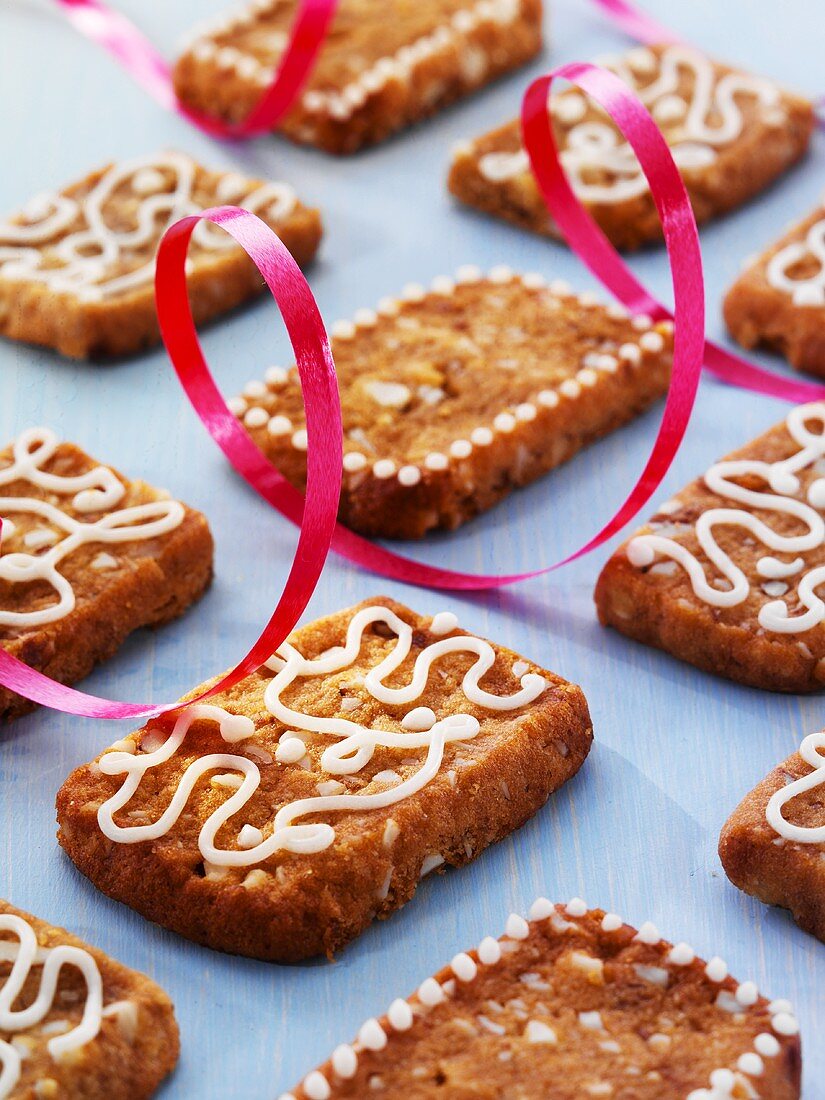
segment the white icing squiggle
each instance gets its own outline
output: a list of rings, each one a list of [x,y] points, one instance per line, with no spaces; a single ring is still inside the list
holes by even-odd
[[[0,278],[43,283],[58,292],[70,292],[87,301],[98,301],[133,291],[150,284],[155,274],[154,247],[167,227],[181,218],[203,209],[193,200],[196,166],[190,158],[174,151],[130,160],[109,168],[86,197],[79,201],[61,194],[37,196],[22,211],[28,224],[0,223]],[[224,202],[240,202],[254,213],[264,211],[272,221],[281,221],[295,209],[296,195],[286,183],[267,183],[249,192],[249,181],[233,173],[225,175],[218,186],[218,198]],[[106,204],[125,189],[137,204],[134,229],[121,229],[107,221]],[[237,247],[232,238],[207,222],[198,223],[192,237],[202,248],[223,252]],[[118,275],[120,267],[133,263],[135,252],[149,248],[150,261]],[[49,244],[62,266],[42,266],[43,256],[36,246]],[[173,175],[173,190],[166,190],[168,174]],[[74,230],[57,241],[53,240],[74,226]]]
[[[782,812],[784,806],[792,799],[825,784],[825,732],[819,732],[807,736],[800,745],[799,754],[812,767],[813,771],[786,786],[773,794],[766,809],[766,818],[773,829],[786,839],[800,843],[816,844],[825,842],[825,819],[822,826],[814,827],[797,826],[787,821]]]
[[[674,161],[681,169],[700,169],[715,162],[719,149],[736,140],[743,130],[743,117],[735,96],[746,95],[755,98],[765,108],[776,109],[781,97],[778,87],[767,80],[737,72],[724,73],[717,81],[714,65],[706,56],[686,46],[668,46],[659,57],[647,49],[632,50],[626,57],[605,60],[605,66],[617,74],[638,96],[664,127],[676,126],[669,142]],[[586,103],[578,93],[568,92],[551,100],[550,109],[564,123],[584,119],[567,132],[561,159],[576,194],[585,201],[595,203],[619,203],[648,192],[647,180],[632,149],[611,123],[585,119]],[[481,157],[478,168],[487,179],[496,182],[510,179],[529,171],[529,160],[523,149],[513,153],[490,153]],[[687,69],[693,76],[693,95],[689,103],[679,96],[679,69]],[[647,74],[656,73],[655,80],[641,87],[636,73]],[[615,178],[597,182],[590,178],[593,172],[605,172]],[[719,116],[719,123],[710,123],[711,115]]]
[[[239,832],[240,851],[217,848],[215,840],[218,830],[247,805],[261,782],[258,766],[247,757],[224,753],[202,756],[187,768],[164,814],[153,824],[123,827],[115,823],[113,816],[130,802],[147,773],[172,758],[182,744],[193,721],[206,719],[218,722],[223,740],[229,743],[255,736],[255,724],[248,718],[230,715],[218,707],[201,705],[188,708],[178,720],[170,737],[155,751],[139,755],[117,750],[105,754],[98,763],[103,774],[127,776],[121,789],[98,809],[98,824],[108,839],[120,843],[137,843],[165,836],[179,818],[198,780],[209,771],[239,772],[243,780],[229,799],[208,817],[199,834],[199,850],[207,862],[224,867],[245,867],[262,862],[280,850],[312,855],[329,847],[335,840],[335,829],[326,823],[296,824],[299,819],[311,814],[384,809],[420,791],[439,774],[446,743],[473,739],[481,729],[478,719],[468,714],[454,714],[439,720],[429,708],[416,707],[401,722],[403,733],[367,728],[345,718],[325,718],[291,710],[279,696],[298,679],[327,676],[348,667],[358,658],[365,630],[374,623],[384,623],[398,636],[394,648],[364,679],[364,687],[375,700],[393,706],[412,702],[424,692],[433,664],[448,653],[473,653],[478,658],[464,676],[462,687],[466,698],[475,705],[492,711],[508,711],[530,704],[545,691],[546,680],[533,672],[521,677],[521,689],[510,696],[492,695],[478,683],[495,662],[495,652],[489,642],[470,636],[443,638],[418,653],[409,684],[391,688],[384,683],[410,654],[413,628],[387,608],[375,606],[358,610],[349,623],[345,645],[314,659],[306,659],[287,642],[269,664],[277,673],[264,692],[266,709],[290,730],[301,730],[337,739],[322,753],[321,768],[329,775],[354,775],[370,762],[377,748],[428,749],[424,762],[413,775],[372,794],[326,794],[297,800],[282,807],[275,816],[269,835],[261,838],[244,827]],[[278,761],[292,763],[306,751],[296,734],[285,733],[280,744],[287,750]],[[297,757],[290,754],[291,741],[299,741]],[[254,842],[240,845],[241,833]]]
[[[805,307],[825,306],[825,217],[810,227],[804,241],[790,243],[770,258],[766,266],[766,278],[771,286],[786,293],[790,294],[795,305]],[[815,259],[819,265],[818,270],[806,278],[796,278],[788,275],[788,271],[797,264],[806,259]]]
[[[106,512],[92,523],[81,522],[45,500],[19,496],[0,497],[0,515],[5,520],[9,514],[37,515],[65,534],[61,538],[49,529],[29,533],[29,546],[54,544],[41,555],[4,551],[0,555],[0,580],[11,584],[44,581],[55,590],[57,601],[38,610],[19,612],[0,609],[0,626],[17,627],[39,626],[62,619],[74,609],[76,600],[72,585],[58,570],[59,563],[82,546],[97,543],[108,545],[157,538],[180,526],[185,514],[184,506],[177,501],[161,500],[109,512],[122,498],[125,487],[109,468],[98,466],[79,476],[65,476],[44,471],[43,467],[54,455],[59,445],[58,437],[47,428],[32,428],[23,432],[13,444],[13,463],[0,469],[0,487],[23,480],[50,494],[72,496],[72,507],[79,512]],[[4,522],[4,536],[9,533]]]
[[[723,461],[711,467],[703,480],[713,493],[750,508],[793,517],[808,529],[801,534],[789,535],[779,534],[750,511],[738,508],[715,507],[703,512],[695,522],[695,534],[704,553],[730,587],[723,591],[708,582],[704,567],[685,546],[671,538],[652,533],[632,538],[627,549],[628,560],[636,567],[648,568],[659,555],[674,560],[687,572],[696,597],[716,608],[732,608],[746,601],[751,591],[747,577],[715,539],[715,527],[741,527],[772,551],[796,555],[821,549],[825,541],[825,523],[820,512],[825,510],[825,478],[816,478],[807,489],[807,502],[794,498],[802,486],[797,474],[825,456],[825,401],[793,408],[786,421],[789,434],[800,444],[800,450],[789,458],[770,464],[756,460]],[[817,566],[800,577],[794,597],[807,610],[793,616],[783,599],[770,600],[759,609],[758,621],[765,630],[783,634],[804,632],[825,621],[825,604],[815,590],[825,582],[825,566]],[[790,577],[804,569],[804,559],[797,557],[789,564],[769,555],[758,560],[756,570],[765,578]],[[765,481],[770,491],[747,489],[733,480],[756,476]],[[807,425],[810,420],[818,421],[822,430],[813,433]]]
[[[84,1046],[96,1038],[101,1028],[103,1005],[102,979],[96,962],[86,950],[68,945],[62,945],[46,950],[39,947],[35,931],[27,921],[14,914],[0,914],[0,932],[11,932],[19,941],[19,947],[11,952],[12,970],[0,988],[0,1030],[13,1033],[24,1031],[42,1023],[52,1008],[61,970],[66,966],[74,966],[82,973],[87,987],[87,994],[81,1022],[71,1030],[47,1040],[47,1050],[55,1061],[63,1055]],[[10,1043],[0,1042],[0,1100],[10,1096],[21,1076],[21,1057]],[[42,964],[42,978],[36,999],[24,1009],[14,1010],[12,1006],[18,998],[33,968]],[[3,939],[2,946],[11,946]]]

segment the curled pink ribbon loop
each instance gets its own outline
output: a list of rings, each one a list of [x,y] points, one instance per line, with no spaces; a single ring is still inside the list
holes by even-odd
[[[315,588],[327,556],[335,529],[341,482],[329,472],[342,470],[343,446],[340,403],[333,359],[323,322],[307,282],[288,250],[268,227],[252,213],[232,207],[218,207],[185,218],[169,228],[161,242],[157,259],[156,292],[161,330],[182,386],[210,433],[238,471],[269,503],[301,526],[298,546],[281,598],[258,640],[239,664],[189,705],[233,686],[268,660],[295,626]],[[208,219],[225,229],[256,263],[280,309],[294,349],[306,405],[308,449],[306,501],[289,485],[252,442],[225,403],[208,368],[196,334],[188,300],[185,267],[188,244],[196,224]],[[179,703],[158,704],[126,703],[96,697],[65,686],[24,664],[0,647],[0,684],[33,701],[70,714],[105,719],[149,719],[181,708]]]
[[[176,112],[212,136],[232,139],[253,137],[271,131],[289,110],[309,78],[337,7],[338,0],[301,0],[298,12],[292,26],[287,46],[272,83],[248,117],[240,124],[228,124],[193,110],[181,102],[175,92],[170,65],[146,37],[124,16],[112,10],[100,0],[56,0],[76,29],[106,49],[163,108]]]
[[[507,575],[479,575],[444,569],[417,562],[370,541],[339,525],[331,545],[341,556],[375,573],[418,586],[456,590],[486,590],[548,573],[596,549],[634,517],[655,492],[678,449],[689,420],[701,371],[704,323],[703,276],[695,222],[685,188],[662,135],[637,97],[612,73],[587,64],[567,65],[532,83],[524,99],[522,118],[525,143],[552,214],[573,247],[612,291],[636,311],[665,313],[639,284],[575,197],[559,162],[546,103],[552,81],[558,77],[568,79],[593,96],[610,113],[635,150],[650,183],[663,226],[673,277],[676,317],[673,372],[662,424],[644,471],[614,516],[583,546],[552,565],[539,570]],[[265,471],[259,468],[246,478],[259,494],[294,523],[300,518],[301,496],[280,483],[276,496],[265,490]],[[223,436],[203,413],[202,396],[190,386],[186,389],[215,439],[238,469],[238,453],[250,447],[241,429]],[[167,256],[160,256],[158,289],[164,291]],[[259,224],[261,248],[275,234]],[[179,348],[167,339],[167,348],[179,369]]]

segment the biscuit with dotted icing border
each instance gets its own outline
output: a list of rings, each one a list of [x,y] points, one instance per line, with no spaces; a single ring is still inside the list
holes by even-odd
[[[780,764],[745,797],[726,823],[720,837],[719,854],[728,877],[740,889],[766,903],[789,909],[801,927],[825,942],[825,731],[806,736],[797,752]]]
[[[795,407],[784,421],[710,468],[707,473],[660,507],[651,520],[617,550],[604,567],[594,594],[601,622],[638,641],[659,648],[699,668],[751,686],[775,691],[804,692],[822,689],[825,679],[825,606],[818,591],[825,578],[825,402]]]
[[[147,1100],[177,1064],[180,1039],[172,1005],[167,995],[147,977],[131,970],[73,936],[0,900],[0,1099],[5,1100],[58,1100],[59,1096],[93,1100]]]
[[[102,358],[129,355],[160,341],[154,296],[155,251],[166,228],[184,216],[226,203],[250,208],[276,232],[301,266],[309,263],[317,251],[322,232],[319,212],[301,205],[290,185],[248,178],[235,172],[208,170],[183,153],[168,151],[108,165],[57,192],[38,195],[0,225],[0,336],[49,347],[71,358]],[[195,323],[207,322],[261,293],[265,285],[256,267],[231,237],[215,225],[202,222],[194,229],[187,262],[189,298]]]
[[[384,1017],[367,1020],[352,1043],[339,1045],[330,1059],[279,1100],[335,1100],[339,1097],[407,1097],[411,1100],[517,1097],[527,1100],[627,1097],[639,1100],[739,1100],[759,1095],[776,1100],[794,1100],[800,1096],[800,1046],[797,1023],[789,1003],[762,998],[754,982],[738,983],[718,956],[706,963],[686,944],[670,945],[649,922],[637,932],[614,913],[588,909],[580,898],[559,906],[540,897],[530,909],[529,920],[511,914],[503,938],[484,937],[477,949],[455,955],[449,966],[424,981],[410,998],[394,1000]]]
[[[746,262],[746,267],[730,288],[724,300],[724,318],[731,335],[747,350],[762,346],[780,352],[795,368],[825,378],[825,204],[821,203],[808,217],[788,228],[784,235],[763,254]]]
[[[684,44],[634,48],[623,55],[600,58],[596,61],[614,71],[642,99],[662,131],[684,180],[698,222],[704,222],[747,201],[804,156],[815,125],[813,104],[766,79],[746,74],[715,62]],[[607,114],[575,88],[552,95],[551,106],[556,142],[572,188],[614,245],[631,250],[661,237],[661,225],[647,182],[631,149]],[[449,175],[448,188],[461,202],[539,234],[559,236],[537,186],[522,145],[520,123],[515,120],[455,149]]]
[[[588,707],[580,689],[504,648],[460,631],[452,612],[422,617],[389,599],[378,597],[300,628],[267,666],[232,689],[184,712],[171,733],[153,725],[137,732],[70,776],[57,797],[60,843],[79,869],[103,892],[186,937],[217,949],[283,963],[334,952],[361,933],[375,917],[385,918],[412,898],[422,877],[441,867],[463,865],[526,822],[583,765],[593,739]]]
[[[142,481],[129,479],[96,461],[72,443],[61,442],[49,428],[31,428],[21,433],[11,446],[0,452],[0,516],[3,520],[0,554],[0,644],[8,653],[61,683],[72,684],[87,675],[94,666],[114,655],[129,634],[141,627],[162,625],[180,616],[209,587],[213,566],[213,541],[205,516]],[[35,704],[0,686],[0,718],[11,719],[31,710]]]
[[[313,145],[333,154],[346,154],[381,141],[396,132],[431,115],[532,58],[542,47],[542,3],[536,0],[342,0],[304,92],[276,129],[296,142]],[[233,123],[248,115],[274,77],[296,9],[295,0],[259,0],[195,30],[188,48],[178,61],[174,72],[177,94],[191,107]]]
[[[538,274],[519,275],[501,265],[485,276],[477,267],[465,266],[453,278],[437,277],[429,288],[408,284],[399,299],[385,297],[375,310],[360,309],[352,321],[337,322],[331,329],[343,411],[345,450],[340,519],[353,529],[373,537],[418,538],[437,528],[453,529],[575,455],[580,449],[633,419],[666,391],[672,359],[672,325],[641,316],[632,317],[619,305],[602,306],[591,292],[577,295],[561,280],[549,284]],[[231,405],[258,445],[292,483],[304,488],[307,438],[297,370],[272,367],[261,381],[251,381]]]

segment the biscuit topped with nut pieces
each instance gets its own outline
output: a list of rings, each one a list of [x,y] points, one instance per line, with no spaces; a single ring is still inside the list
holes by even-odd
[[[340,519],[354,529],[370,535],[417,539],[433,529],[456,527],[575,455],[586,445],[633,419],[667,390],[672,357],[672,326],[643,316],[631,316],[619,305],[602,306],[590,292],[577,295],[561,280],[548,283],[538,274],[519,276],[507,267],[495,267],[487,276],[470,266],[461,268],[455,278],[439,277],[430,286],[407,285],[400,298],[388,298],[331,328],[342,404],[345,453]],[[293,484],[304,487],[307,443],[302,398],[296,370],[273,366],[262,379],[250,382],[232,405],[255,441]]]

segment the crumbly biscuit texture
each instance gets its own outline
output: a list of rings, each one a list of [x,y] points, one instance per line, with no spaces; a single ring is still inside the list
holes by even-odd
[[[130,633],[141,626],[160,625],[180,615],[204,592],[212,577],[213,543],[205,517],[142,481],[129,481],[110,467],[100,465],[73,444],[60,442],[51,429],[33,428],[22,432],[10,448],[0,452],[0,516],[3,522],[0,552],[0,644],[7,652],[62,683],[72,683],[86,675],[99,662],[113,655]],[[32,704],[0,686],[0,717],[11,718],[31,709]]]
[[[728,877],[741,889],[767,903],[788,908],[800,926],[825,942],[825,731],[806,736],[799,750],[776,768],[744,799],[728,820],[721,834],[719,852]]]
[[[703,222],[748,200],[799,159],[807,148],[816,121],[812,104],[763,78],[743,73],[715,62],[686,45],[637,46],[624,55],[597,59],[614,72],[640,97],[662,131],[686,185],[697,221]],[[566,173],[575,192],[615,246],[630,249],[661,237],[661,225],[645,176],[631,148],[607,114],[575,88],[552,96],[550,107],[556,141]],[[559,235],[532,174],[517,120],[456,148],[449,178],[449,189],[463,202],[537,233]]]
[[[265,668],[206,705],[186,709],[171,732],[154,725],[137,732],[70,777],[58,794],[59,841],[80,869],[105,892],[179,933],[215,948],[267,959],[292,961],[338,949],[361,932],[375,916],[386,916],[411,898],[421,877],[443,865],[461,865],[526,821],[582,765],[593,737],[582,691],[511,652],[459,631],[452,612],[424,618],[389,600],[378,598],[299,629]]]
[[[742,273],[727,293],[724,303],[724,317],[729,330],[736,340],[747,349],[763,345],[784,355],[794,367],[825,378],[825,205],[821,204],[809,216],[787,230],[783,237],[763,254],[749,261]]]
[[[635,639],[658,647],[703,669],[758,688],[796,692],[820,690],[825,682],[825,607],[818,590],[825,580],[825,403],[818,402],[794,408],[785,421],[709,469],[707,473],[672,499],[609,560],[597,582],[596,601],[601,621]]]
[[[789,1100],[800,1096],[800,1048],[797,1023],[789,1003],[764,999],[753,982],[736,982],[719,956],[706,963],[686,944],[670,945],[649,922],[636,931],[615,914],[589,909],[580,898],[558,906],[540,897],[531,908],[529,921],[513,913],[500,940],[486,936],[475,950],[456,954],[449,966],[422,983],[413,997],[393,1001],[384,1017],[367,1020],[353,1043],[340,1045],[329,1060],[279,1100],[333,1100],[338,1097],[408,1097],[412,1100],[518,1097],[522,1100],[574,1100],[595,1097],[641,1100],[744,1100],[758,1096]]]
[[[519,276],[503,265],[486,275],[467,265],[453,278],[437,277],[428,290],[416,283],[406,286],[400,298],[383,298],[376,310],[360,309],[352,321],[337,322],[331,331],[342,402],[345,438],[344,475],[340,517],[351,528],[371,536],[417,538],[436,528],[453,529],[576,454],[583,447],[634,418],[667,390],[672,358],[672,325],[629,314],[619,305],[604,306],[590,293],[575,295],[564,281],[547,282],[538,273]],[[250,382],[232,406],[254,439],[294,485],[305,487],[307,439],[298,371],[275,366],[262,379]]]
[[[184,216],[228,202],[254,211],[277,233],[301,265],[310,262],[322,236],[319,213],[302,205],[289,185],[246,178],[236,173],[208,171],[182,153],[169,151],[109,165],[58,192],[35,196],[21,211],[0,224],[0,335],[49,347],[74,358],[127,355],[160,341],[154,301],[154,273],[157,248],[166,228]],[[190,302],[195,322],[207,321],[261,292],[265,284],[251,260],[229,235],[213,224],[202,221],[193,232],[187,263]]]
[[[123,966],[68,933],[16,909],[0,899],[0,1099],[5,1100],[57,1100],[62,1096],[89,1100],[142,1100],[151,1096],[178,1061],[179,1039],[172,1004],[164,992],[146,977]]]
[[[432,114],[533,57],[541,47],[542,0],[342,0],[303,94],[276,128],[290,138],[338,154],[354,152]],[[296,0],[263,0],[195,30],[191,43],[175,67],[175,82],[179,96],[192,107],[234,123],[247,117],[275,76],[296,11]]]

